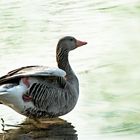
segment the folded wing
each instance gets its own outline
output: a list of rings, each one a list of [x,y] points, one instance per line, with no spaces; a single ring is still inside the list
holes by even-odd
[[[13,81],[17,82],[20,78],[25,77],[49,77],[53,76],[51,77],[62,77],[64,78],[66,74],[65,71],[61,70],[63,69],[56,68],[52,68],[44,66],[25,66],[27,67],[22,67],[9,72],[9,73],[1,77],[0,78],[0,85],[8,82],[15,82]]]

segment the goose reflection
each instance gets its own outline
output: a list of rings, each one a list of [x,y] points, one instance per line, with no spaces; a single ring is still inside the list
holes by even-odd
[[[77,137],[76,131],[73,125],[70,123],[62,119],[58,118],[54,118],[52,119],[41,119],[37,120],[27,119],[21,124],[20,124],[18,129],[11,129],[2,134],[0,134],[0,139],[5,140],[40,140],[78,140],[78,135]]]

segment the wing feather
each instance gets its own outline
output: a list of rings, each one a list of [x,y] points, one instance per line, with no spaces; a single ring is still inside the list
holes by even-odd
[[[58,77],[65,77],[66,73],[66,72],[61,69],[57,68],[51,68],[44,66],[25,66],[27,67],[22,67],[9,72],[9,73],[1,77],[0,78],[0,84],[4,84],[3,83],[8,81],[10,80],[14,80],[18,79],[22,77],[51,77],[49,76]]]

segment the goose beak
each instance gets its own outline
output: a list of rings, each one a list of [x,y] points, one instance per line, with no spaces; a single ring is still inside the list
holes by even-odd
[[[87,44],[87,42],[78,40],[76,40],[76,47],[79,47]]]

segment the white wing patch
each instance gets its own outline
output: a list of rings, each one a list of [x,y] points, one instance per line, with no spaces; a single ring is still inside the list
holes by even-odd
[[[48,70],[46,72],[47,75],[54,76],[58,76],[62,77],[66,76],[66,72],[64,70],[57,68],[48,68]]]
[[[34,77],[38,76],[42,76],[45,77],[50,76],[65,77],[66,76],[66,72],[64,70],[57,68],[53,68],[49,67],[51,68],[47,67],[48,68],[44,67],[35,67],[31,68],[26,68],[16,73],[9,77],[9,79],[18,77],[22,76],[20,77],[26,76],[30,77],[31,76],[36,76]]]
[[[39,69],[37,72],[37,70],[34,72],[30,72],[28,73],[27,71],[26,75],[35,76],[52,76],[65,77],[66,76],[66,72],[61,69],[57,68],[48,68],[46,71],[46,68],[43,72],[43,70],[40,71]],[[23,75],[24,75],[24,74],[23,73]]]

